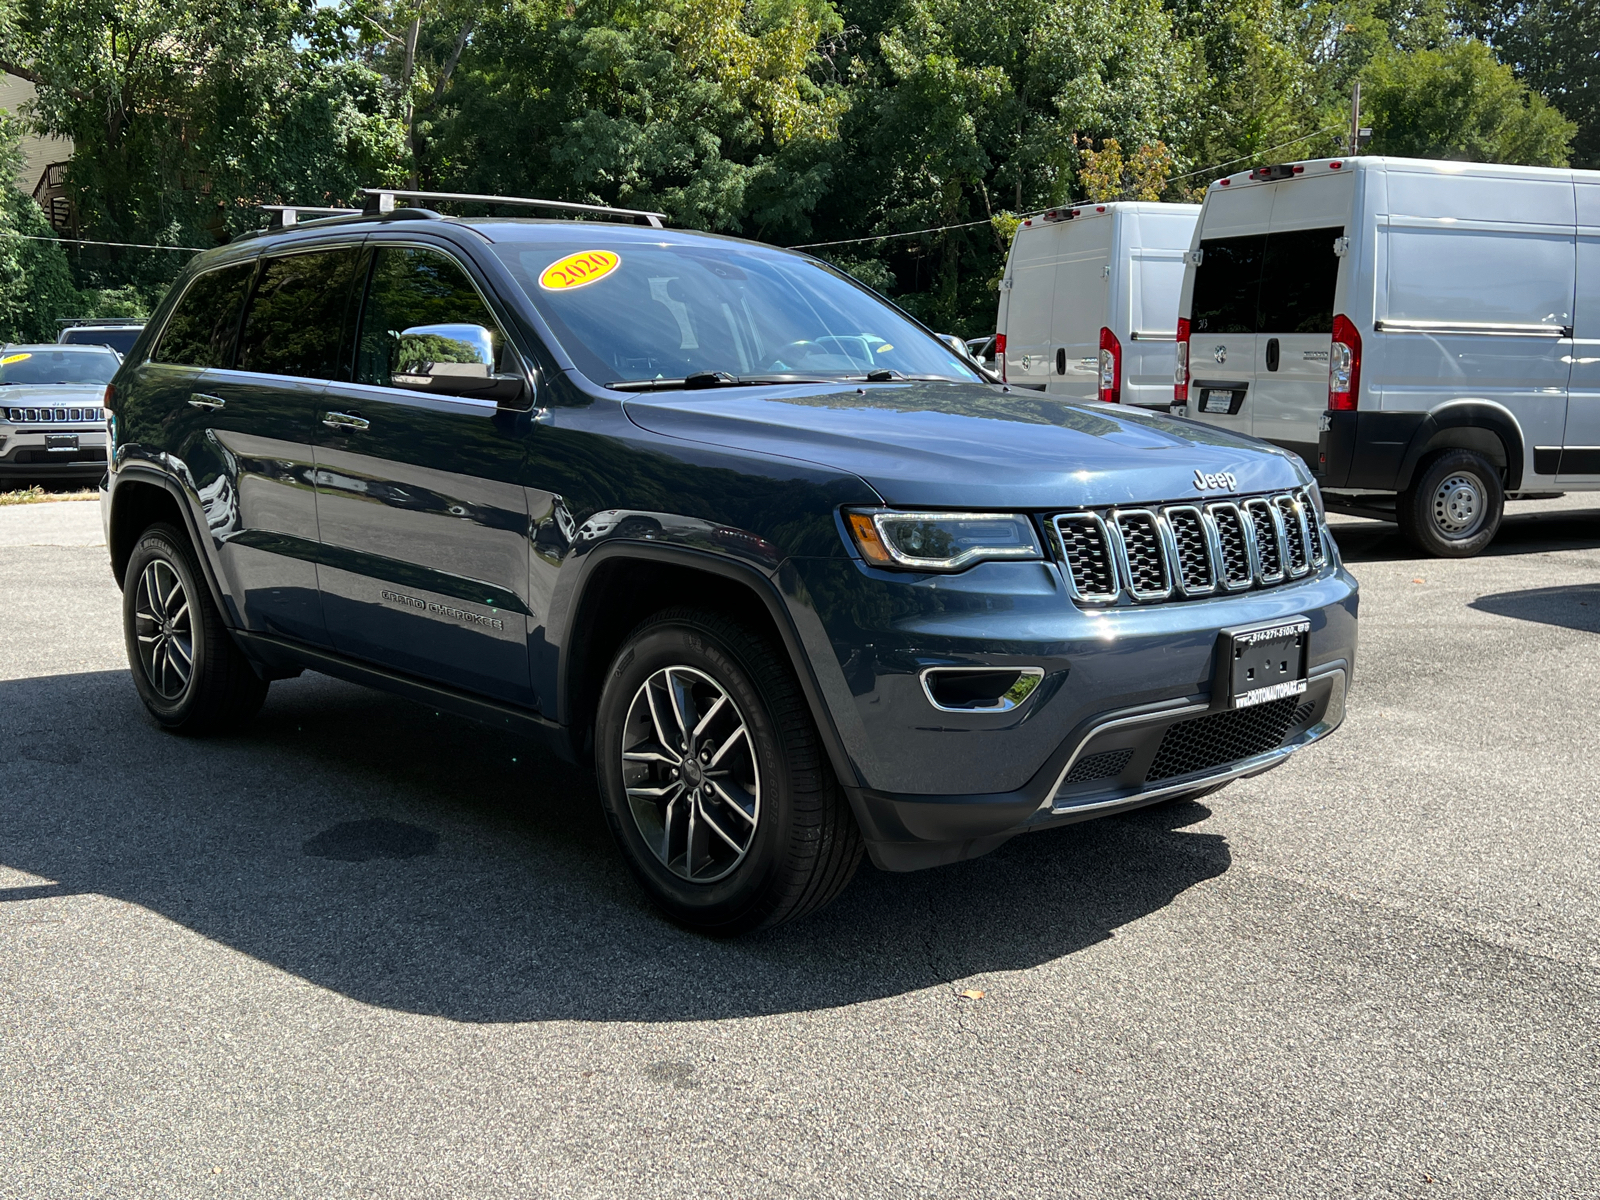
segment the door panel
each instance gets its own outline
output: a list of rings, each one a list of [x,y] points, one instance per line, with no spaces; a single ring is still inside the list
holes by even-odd
[[[1600,483],[1600,228],[1580,228],[1577,240],[1577,281],[1573,339],[1569,344],[1570,362],[1570,384],[1561,456],[1558,469],[1557,482],[1578,483]],[[1581,189],[1600,194],[1600,189]]]
[[[1274,206],[1274,227],[1268,236],[1264,253],[1257,325],[1261,357],[1256,375],[1252,434],[1299,453],[1309,466],[1315,462],[1321,415],[1327,407],[1329,354],[1340,258],[1334,252],[1334,241],[1345,233],[1343,225],[1287,230],[1276,228],[1283,203]],[[1268,357],[1275,340],[1277,361],[1274,367]]]
[[[1196,272],[1191,309],[1190,370],[1191,374],[1190,413],[1195,419],[1243,434],[1251,434],[1256,401],[1257,356],[1256,313],[1262,259],[1266,240],[1265,233],[1201,240],[1201,263]],[[1216,405],[1223,384],[1244,392],[1235,412],[1208,411],[1204,393],[1210,388]]]
[[[528,665],[528,508],[522,483],[523,439],[531,423],[526,414],[503,413],[481,402],[417,396],[360,384],[333,384],[325,394],[325,408],[369,422],[363,430],[322,430],[317,449],[316,481],[322,546],[321,589],[330,632],[335,649],[413,674],[519,703],[532,704]]]
[[[355,382],[330,384],[317,428],[316,479],[321,546],[319,576],[330,635],[337,650],[405,672],[519,704],[534,705],[529,670],[529,508],[524,488],[525,440],[533,429],[530,412],[501,410],[493,403],[409,390],[395,381],[423,377],[433,365],[401,360],[401,331],[469,324],[488,328],[499,355],[508,354],[503,334],[462,267],[439,250],[379,245],[374,251],[357,344]]]

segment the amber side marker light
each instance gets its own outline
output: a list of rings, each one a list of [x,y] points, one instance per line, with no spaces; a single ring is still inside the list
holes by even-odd
[[[895,560],[884,545],[871,515],[853,512],[845,514],[854,538],[866,559],[878,565],[892,565]]]

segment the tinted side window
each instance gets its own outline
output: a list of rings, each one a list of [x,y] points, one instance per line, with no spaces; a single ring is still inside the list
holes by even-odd
[[[358,249],[352,248],[287,255],[266,259],[244,322],[237,367],[242,371],[331,380],[337,376],[337,360],[347,302],[360,259]]]
[[[1194,332],[1217,333],[1251,333],[1256,331],[1256,309],[1266,234],[1240,237],[1201,240],[1202,258],[1195,277],[1191,321]]]
[[[395,367],[399,334],[413,327],[444,324],[465,324],[483,326],[494,334],[497,352],[503,356],[506,343],[498,325],[465,272],[449,256],[433,250],[405,247],[384,247],[376,251],[361,327],[356,373],[356,382],[388,385]]]
[[[207,368],[227,366],[243,303],[257,264],[252,261],[200,274],[190,285],[171,315],[151,360],[158,362]]]
[[[1333,250],[1334,240],[1344,234],[1342,226],[1270,233],[1266,241],[1260,288],[1258,331],[1265,333],[1331,333],[1339,260]]]

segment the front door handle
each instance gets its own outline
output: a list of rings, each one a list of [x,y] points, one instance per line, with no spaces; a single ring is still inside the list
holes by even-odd
[[[1266,344],[1265,353],[1265,364],[1268,372],[1277,372],[1280,362],[1280,344],[1278,338],[1269,338]]]
[[[370,422],[358,415],[338,412],[327,412],[324,417],[322,423],[328,428],[339,431],[352,432],[363,431],[369,428]]]
[[[223,398],[212,395],[200,393],[191,393],[188,403],[194,407],[207,410],[217,410],[225,407],[226,402]]]

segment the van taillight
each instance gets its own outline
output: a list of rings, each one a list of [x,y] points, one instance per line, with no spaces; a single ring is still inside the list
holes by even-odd
[[[1187,405],[1189,385],[1189,358],[1191,327],[1189,319],[1179,318],[1177,322],[1177,360],[1174,375],[1174,404]]]
[[[1120,342],[1110,328],[1102,327],[1100,332],[1099,351],[1099,398],[1102,402],[1119,403],[1122,368]]]
[[[1357,409],[1361,366],[1361,337],[1353,323],[1345,316],[1341,314],[1334,317],[1329,363],[1329,390],[1328,409],[1338,411],[1352,411]]]
[[[1006,371],[1006,355],[1007,336],[1003,333],[997,333],[995,340],[995,353],[1000,366],[1000,372],[1003,382],[1007,382]]]

